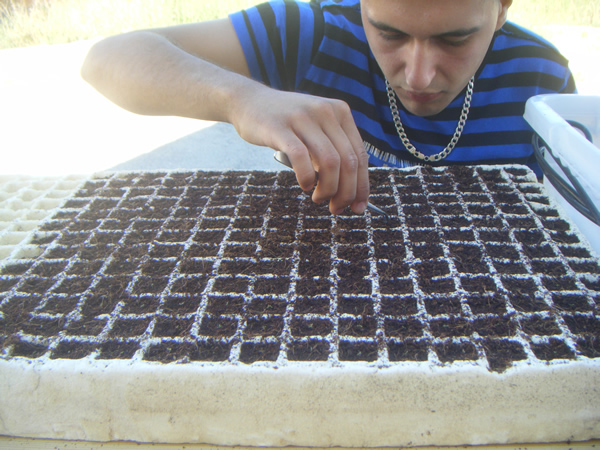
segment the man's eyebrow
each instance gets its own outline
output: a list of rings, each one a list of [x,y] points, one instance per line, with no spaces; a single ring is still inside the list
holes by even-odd
[[[481,27],[476,26],[469,28],[462,28],[434,35],[433,37],[439,38],[464,37],[468,36],[479,31]],[[396,28],[382,22],[377,21],[369,17],[367,17],[370,24],[381,31],[399,34],[408,36],[408,33]]]
[[[465,28],[454,30],[447,32],[435,35],[435,37],[439,37],[443,38],[448,37],[464,37],[468,36],[477,32],[482,28],[478,26],[475,26],[471,28]]]
[[[407,34],[400,30],[384,23],[375,20],[369,17],[367,17],[368,20],[371,25],[378,29],[382,31],[391,32],[401,34]]]

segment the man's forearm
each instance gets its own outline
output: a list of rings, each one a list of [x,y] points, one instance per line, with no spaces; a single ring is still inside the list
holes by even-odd
[[[219,22],[212,28],[192,25],[192,32],[186,33],[191,28],[179,28],[154,32],[141,31],[107,39],[95,45],[91,50],[82,68],[82,76],[105,96],[122,107],[136,113],[151,115],[172,115],[231,123],[243,139],[255,145],[266,146],[284,152],[289,158],[303,190],[313,189],[315,182],[315,170],[319,172],[319,181],[313,193],[313,200],[318,203],[329,201],[331,213],[339,214],[349,205],[359,214],[366,208],[369,189],[367,156],[349,106],[344,101],[273,89],[246,77],[248,69],[244,54],[231,28],[219,34],[219,27],[229,26],[229,22]],[[199,55],[222,64],[222,68],[194,55]],[[208,40],[215,37],[213,46]],[[223,40],[226,45],[218,45]]]
[[[231,122],[230,113],[240,93],[248,89],[261,89],[263,86],[241,75],[229,71],[185,52],[162,36],[151,32],[140,31],[124,35],[112,37],[95,44],[90,51],[81,69],[82,77],[97,89],[102,94],[120,106],[135,113],[149,115],[172,115],[207,120]]]

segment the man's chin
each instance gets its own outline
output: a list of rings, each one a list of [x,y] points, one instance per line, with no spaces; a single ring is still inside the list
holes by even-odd
[[[411,96],[405,93],[401,93],[398,97],[406,110],[417,116],[424,117],[436,115],[445,109],[449,105],[448,96],[442,93],[435,97],[430,98],[426,97]]]
[[[403,106],[412,114],[420,117],[424,117],[433,116],[439,113],[444,110],[447,104],[441,105],[436,105],[432,104],[430,105],[426,105],[421,103],[407,102],[403,102]]]

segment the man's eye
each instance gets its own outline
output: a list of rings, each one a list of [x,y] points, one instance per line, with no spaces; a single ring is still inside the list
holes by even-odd
[[[457,39],[459,40],[453,39],[442,39],[442,43],[445,45],[453,47],[459,47],[465,45],[468,41],[468,39]]]
[[[388,41],[398,41],[403,39],[406,38],[406,34],[392,33],[387,33],[383,32],[379,34],[384,38],[382,39],[384,39]]]

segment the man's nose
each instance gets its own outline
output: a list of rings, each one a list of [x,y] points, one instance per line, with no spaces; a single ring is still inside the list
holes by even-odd
[[[436,66],[434,53],[431,48],[428,48],[428,43],[414,40],[411,45],[407,50],[405,57],[405,74],[407,86],[411,91],[420,92],[426,91],[431,84],[435,76],[435,68]]]

